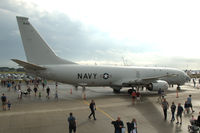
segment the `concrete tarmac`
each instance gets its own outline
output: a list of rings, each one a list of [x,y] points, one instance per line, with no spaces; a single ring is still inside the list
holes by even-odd
[[[127,93],[127,89],[122,90],[122,93],[118,94],[114,94],[111,88],[107,87],[92,87],[86,88],[86,100],[83,100],[82,95],[82,90],[80,87],[76,92],[71,85],[61,84],[58,85],[58,100],[55,99],[55,84],[50,82],[49,87],[51,88],[50,99],[46,98],[46,92],[40,85],[39,90],[42,94],[42,98],[35,97],[33,93],[29,96],[24,96],[21,100],[17,99],[17,93],[12,88],[9,92],[6,87],[0,87],[0,93],[5,93],[8,99],[11,101],[12,105],[11,110],[3,111],[0,108],[0,133],[56,133],[68,133],[68,125],[67,118],[72,111],[77,120],[77,133],[114,133],[114,128],[110,121],[117,119],[119,115],[127,128],[126,123],[132,120],[132,118],[136,118],[138,126],[138,131],[141,133],[186,133],[188,132],[187,128],[192,114],[197,117],[200,110],[200,104],[199,100],[200,90],[192,86],[192,83],[188,83],[180,88],[182,89],[179,93],[179,98],[176,98],[176,88],[169,88],[166,98],[170,105],[173,100],[177,106],[179,102],[183,105],[189,94],[192,94],[192,101],[195,112],[183,115],[183,125],[176,125],[176,121],[172,123],[170,120],[171,118],[171,113],[169,109],[167,121],[164,121],[161,105],[157,101],[157,97],[156,92],[142,92],[142,97],[141,102],[137,101],[133,102],[131,97]],[[96,115],[97,120],[87,119],[90,112],[88,105],[91,99],[95,100],[97,106]],[[22,90],[26,89],[26,85],[22,85]],[[72,94],[70,93],[72,88]]]

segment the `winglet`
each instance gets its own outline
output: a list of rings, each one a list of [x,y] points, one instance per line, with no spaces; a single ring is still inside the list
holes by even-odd
[[[26,62],[16,59],[10,59],[15,62],[21,66],[27,69],[40,70],[45,70],[46,68],[45,67],[41,67],[41,66],[30,63]]]

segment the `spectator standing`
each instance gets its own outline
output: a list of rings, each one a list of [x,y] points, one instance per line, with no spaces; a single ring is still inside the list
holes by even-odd
[[[131,133],[137,133],[137,123],[135,118],[133,118],[131,124],[133,129],[129,132]]]
[[[193,82],[195,88],[196,86],[196,82],[194,78],[193,77]]]
[[[96,106],[94,100],[91,100],[91,102],[89,106],[89,107],[91,111],[91,114],[87,117],[90,119],[91,119],[91,115],[93,115],[94,120],[96,120],[95,114]]]
[[[11,102],[8,100],[7,104],[8,108],[9,111],[11,107]]]
[[[169,107],[169,105],[165,98],[164,99],[162,103],[162,105],[164,116],[164,120],[168,119],[167,118],[167,111]]]
[[[14,86],[14,90],[17,91],[17,84],[15,82]]]
[[[21,82],[19,82],[18,85],[18,90],[21,90]]]
[[[136,97],[137,101],[141,101],[141,95],[139,91],[136,92]]]
[[[55,82],[56,89],[58,86],[58,82]]]
[[[176,108],[176,104],[175,106],[174,102],[172,102],[171,109],[172,116],[171,121],[172,123],[175,119],[174,114],[175,114]]]
[[[161,104],[164,100],[165,98],[165,94],[166,95],[164,90],[161,91],[161,95],[162,99],[161,97]]]
[[[15,82],[13,81],[10,83],[12,84],[12,88],[14,88],[14,86]]]
[[[191,93],[187,99],[188,107],[191,108],[192,112],[194,112],[192,105],[192,100],[191,96],[192,96]]]
[[[18,89],[18,99],[22,99],[22,93],[21,89]]]
[[[134,89],[132,92],[132,98],[135,99],[136,97],[136,91]]]
[[[45,96],[49,99],[50,90],[49,85],[46,90],[47,96]]]
[[[69,133],[72,133],[72,131],[75,133],[76,133],[76,120],[72,113],[71,112],[69,118],[68,116],[69,129]]]
[[[200,126],[200,111],[199,114],[197,118],[197,122],[196,120],[198,126]]]
[[[38,90],[36,85],[35,84],[33,91],[34,89],[35,96],[35,98]]]
[[[4,93],[3,93],[1,98],[3,111],[7,110],[6,109],[6,105],[7,99]]]
[[[160,87],[158,91],[158,95],[159,95],[157,100],[159,104],[160,103],[162,102],[161,96],[162,98],[162,92],[161,88]]]
[[[116,121],[112,121],[111,125],[112,124],[113,124],[115,129],[115,133],[122,133],[122,128],[124,127],[123,120],[122,122],[119,116]]]
[[[45,84],[44,81],[42,81],[42,86],[44,91]]]
[[[188,115],[189,111],[189,105],[187,101],[185,101],[184,107],[185,111],[184,109],[184,114],[187,113]]]
[[[30,87],[31,86],[28,86],[27,91],[30,96],[31,91],[32,91]]]
[[[7,85],[8,91],[10,91],[11,85],[12,84],[8,81]]]
[[[179,124],[179,116],[180,118],[180,124],[182,124],[182,119],[183,107],[182,108],[181,103],[178,104],[177,113],[177,123],[175,124]]]

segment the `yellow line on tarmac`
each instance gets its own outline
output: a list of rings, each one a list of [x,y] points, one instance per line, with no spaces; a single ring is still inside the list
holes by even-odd
[[[106,116],[113,121],[114,121],[113,117],[112,117],[107,113],[101,109],[97,107],[96,108],[97,110]],[[84,104],[89,105],[89,103],[85,100],[84,99]]]

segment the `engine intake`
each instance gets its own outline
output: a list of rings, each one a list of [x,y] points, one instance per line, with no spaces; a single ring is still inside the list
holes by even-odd
[[[158,91],[161,87],[161,90],[167,90],[169,85],[168,84],[166,81],[161,80],[157,80],[156,82],[149,83],[146,88],[150,91]]]

